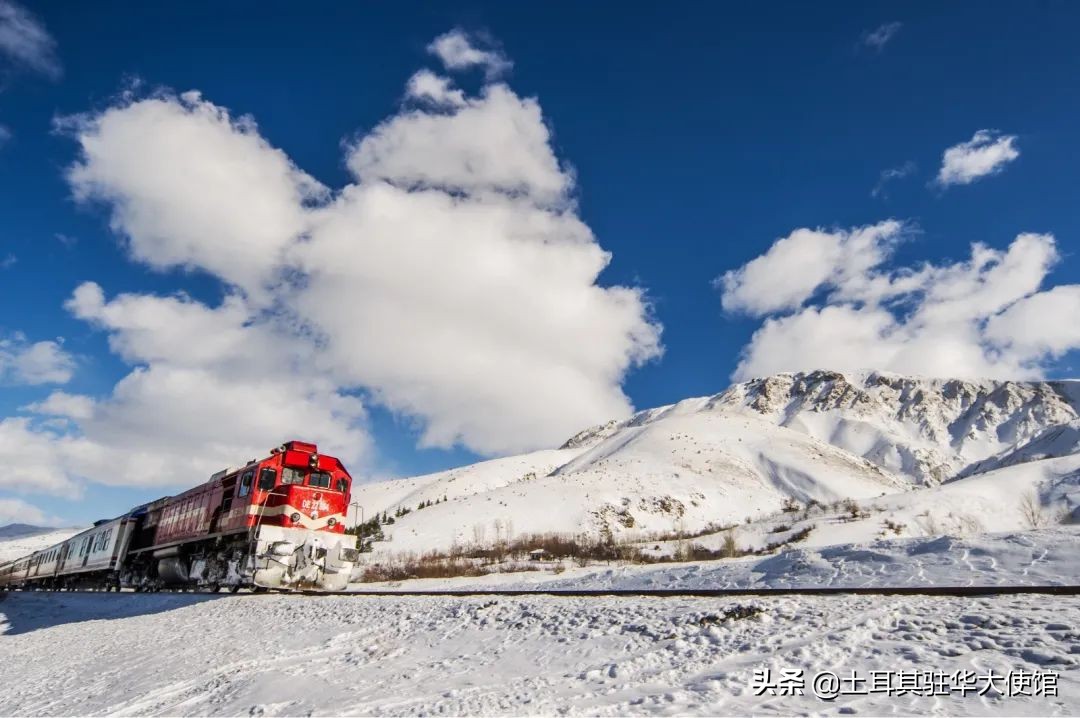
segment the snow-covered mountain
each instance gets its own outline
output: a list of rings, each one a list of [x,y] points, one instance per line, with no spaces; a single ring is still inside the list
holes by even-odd
[[[817,371],[778,375],[737,384],[714,396],[690,399],[581,431],[558,449],[492,460],[432,475],[358,486],[356,496],[368,516],[402,507],[414,510],[388,528],[385,549],[420,551],[497,538],[495,534],[608,532],[645,535],[743,523],[776,513],[786,501],[827,503],[850,498],[867,502],[888,495],[895,511],[907,504],[922,506],[932,494],[942,507],[970,503],[982,485],[1003,507],[984,530],[1019,528],[1021,519],[1014,505],[1024,493],[1036,488],[1054,515],[1076,510],[1080,465],[1080,382],[969,381],[928,379],[876,372],[858,374]]]
[[[43,527],[17,523],[0,526],[0,563],[24,556],[35,551],[43,549],[66,539],[83,530],[77,527],[63,528]]]
[[[36,526],[27,524],[17,523],[0,526],[0,539],[10,539],[36,535],[51,532],[55,530],[54,528]]]

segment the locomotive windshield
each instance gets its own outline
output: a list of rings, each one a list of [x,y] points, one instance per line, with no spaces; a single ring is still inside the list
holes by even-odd
[[[285,467],[282,472],[282,484],[286,485],[293,484],[302,484],[304,480],[304,470],[289,467]]]
[[[329,488],[331,483],[331,477],[329,473],[321,471],[313,471],[310,476],[308,485],[312,487],[323,488]]]

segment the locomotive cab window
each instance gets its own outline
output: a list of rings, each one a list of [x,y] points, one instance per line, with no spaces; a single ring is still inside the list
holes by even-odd
[[[265,467],[260,470],[258,485],[259,490],[266,491],[272,490],[276,483],[277,471],[272,467]]]
[[[247,471],[241,476],[238,487],[237,494],[238,497],[245,497],[249,495],[251,491],[254,475],[254,471]]]
[[[347,492],[348,488],[348,480],[344,478],[339,478],[336,483],[336,491],[343,493]]]
[[[285,467],[282,472],[282,485],[297,484],[302,484],[304,480],[304,474],[303,470]]]
[[[308,485],[312,487],[323,488],[329,488],[331,483],[331,478],[329,473],[320,471],[313,471],[310,475]]]

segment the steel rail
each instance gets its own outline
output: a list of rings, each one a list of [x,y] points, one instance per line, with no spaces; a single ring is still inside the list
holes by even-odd
[[[710,589],[516,589],[378,590],[363,590],[324,592],[309,591],[306,595],[359,596],[379,597],[402,596],[425,597],[516,597],[541,596],[591,598],[647,597],[666,598],[694,597],[707,598],[741,597],[858,595],[965,596],[1012,595],[1027,594],[1060,595],[1080,595],[1080,585],[1049,585],[1011,586],[915,586],[893,587],[883,586],[839,587],[730,588]]]
[[[752,597],[860,595],[873,596],[932,596],[959,597],[1000,596],[1031,594],[1066,596],[1080,595],[1080,585],[1034,585],[1028,586],[1006,585],[1001,586],[983,585],[976,586],[888,586],[773,588],[665,589],[487,589],[403,590],[299,591],[270,590],[265,592],[236,594],[250,596],[276,596],[287,595],[383,598],[396,597],[497,598],[501,597],[522,598],[538,596],[564,598],[725,598]],[[12,591],[0,591],[0,598],[9,593],[40,593],[61,594],[84,593],[118,593],[113,592],[86,590],[32,590],[17,589]],[[195,590],[165,590],[158,593],[177,595],[229,596],[234,594],[220,594]],[[125,590],[118,595],[155,595]]]

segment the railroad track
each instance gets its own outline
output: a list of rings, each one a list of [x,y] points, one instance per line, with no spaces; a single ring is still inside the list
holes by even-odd
[[[675,589],[524,589],[502,590],[495,589],[441,590],[366,590],[327,592],[323,591],[247,593],[235,594],[241,596],[294,595],[317,596],[345,596],[361,598],[390,597],[445,597],[454,598],[477,597],[531,597],[536,596],[570,598],[610,598],[633,597],[676,598],[719,598],[793,596],[867,595],[874,596],[940,596],[967,597],[1036,594],[1063,596],[1080,594],[1080,585],[1042,585],[1038,586],[946,586],[854,587],[780,588]],[[105,593],[98,591],[26,591],[26,593]],[[166,591],[166,593],[230,596],[192,591]],[[123,591],[113,595],[149,595],[130,591]],[[1,601],[6,592],[0,592]]]
[[[389,596],[470,597],[510,597],[545,596],[595,598],[618,597],[646,597],[669,598],[692,597],[759,597],[801,595],[821,596],[836,595],[883,595],[970,596],[1026,594],[1069,595],[1080,595],[1080,585],[1051,586],[963,586],[941,587],[848,587],[789,588],[679,589],[620,589],[454,590],[424,591],[418,590],[397,590],[320,592],[316,595],[385,597]]]

